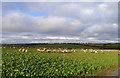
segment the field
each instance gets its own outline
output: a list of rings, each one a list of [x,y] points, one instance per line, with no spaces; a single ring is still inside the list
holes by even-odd
[[[87,46],[83,45],[69,44],[45,44],[41,45],[22,45],[15,45],[13,46],[18,46],[15,48],[10,48],[10,46],[14,47],[12,46],[14,45],[4,46],[7,48],[3,48],[2,51],[2,75],[3,77],[8,76],[96,76],[101,75],[102,77],[102,73],[105,73],[110,72],[114,69],[117,69],[118,65],[118,50],[112,49],[101,49],[98,47]],[[49,53],[45,52],[43,53],[37,51],[38,47],[39,49],[41,47],[45,47],[50,49],[51,51],[54,47],[56,51],[58,47],[59,48],[67,48],[68,50],[72,50],[70,49],[74,48],[76,52],[66,53],[51,52]],[[97,50],[98,53],[92,53],[87,51],[85,52],[80,49],[92,49]],[[18,51],[20,47],[23,47],[29,51],[27,52],[20,52]],[[102,50],[103,52],[100,51]],[[29,46],[29,48],[27,47]]]

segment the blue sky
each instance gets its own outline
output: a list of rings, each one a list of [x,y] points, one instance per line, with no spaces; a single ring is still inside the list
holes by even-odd
[[[117,2],[77,2],[79,3],[71,2],[4,2],[2,6],[2,10],[3,14],[2,16],[3,20],[3,40],[1,40],[5,43],[22,43],[26,42],[31,43],[37,42],[39,43],[62,42],[77,42],[75,43],[84,42],[92,42],[90,43],[99,42],[97,43],[106,42],[117,42],[118,39],[117,34],[118,25],[117,22],[118,9]]]

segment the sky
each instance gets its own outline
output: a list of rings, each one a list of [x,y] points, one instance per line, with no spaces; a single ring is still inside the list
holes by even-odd
[[[5,43],[114,43],[118,42],[118,3],[116,2],[3,2],[2,5],[2,42]]]

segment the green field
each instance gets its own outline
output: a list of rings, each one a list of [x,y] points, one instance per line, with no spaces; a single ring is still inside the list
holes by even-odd
[[[77,47],[75,50],[76,50],[76,52],[68,53],[46,53],[37,52],[36,48],[27,48],[29,52],[18,52],[19,48],[14,48],[16,49],[10,48],[8,48],[2,49],[2,76],[96,76],[101,75],[101,72],[104,73],[111,71],[113,69],[117,68],[118,64],[118,51],[116,50],[102,50],[105,52],[101,53],[102,52],[98,51],[98,54],[87,52],[85,52],[81,51],[77,44],[76,46],[70,44],[70,45],[67,44],[69,47],[66,48],[71,48],[74,46],[74,48]],[[41,47],[48,47],[51,48],[56,46],[54,45],[53,45],[50,47],[49,47],[50,45],[46,45]],[[96,47],[82,46],[82,48],[94,48]],[[57,47],[61,47],[62,49],[61,45],[57,45]],[[109,71],[104,71],[104,70],[108,70]],[[98,50],[97,47],[96,49]],[[64,45],[63,47],[65,47]]]

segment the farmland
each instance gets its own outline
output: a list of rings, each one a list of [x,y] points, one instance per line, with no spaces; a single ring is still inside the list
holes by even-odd
[[[87,45],[69,44],[43,44],[39,45],[3,45],[3,46],[7,47],[2,49],[2,75],[3,77],[8,76],[94,76],[101,75],[101,73],[110,72],[108,71],[102,71],[105,70],[112,69],[116,69],[118,65],[118,50],[114,49],[101,49],[103,48],[96,46],[98,47],[91,45],[93,46]],[[64,49],[64,48],[68,50],[69,51],[73,49],[76,51],[74,52],[67,53],[55,52],[40,52],[36,50],[39,48],[43,47],[42,48],[44,47],[50,50],[58,50],[58,48]],[[97,51],[97,53],[92,53],[88,51],[85,52],[83,51],[86,50],[93,49]],[[22,47],[28,50],[28,52],[22,52],[18,50]],[[103,52],[100,51],[102,50]],[[16,48],[13,48],[14,47]],[[82,49],[84,50],[81,50]]]

